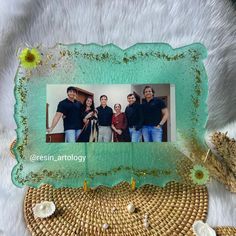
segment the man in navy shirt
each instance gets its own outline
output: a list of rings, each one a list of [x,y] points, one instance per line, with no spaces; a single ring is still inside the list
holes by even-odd
[[[167,108],[165,104],[161,99],[155,98],[154,97],[154,92],[153,88],[149,86],[145,86],[143,92],[145,99],[144,103],[142,104],[143,118],[143,125],[142,132],[144,140],[144,142],[162,142],[162,131],[163,133],[162,127],[165,123],[169,117],[169,113]]]
[[[142,129],[143,117],[141,107],[141,105],[136,103],[136,99],[133,93],[130,94],[129,93],[127,97],[128,105],[125,110],[126,117],[127,117],[129,132],[130,132],[131,142],[140,142],[141,140],[141,134]]]
[[[75,100],[77,92],[76,88],[71,86],[67,88],[67,93],[68,97],[65,99],[59,102],[56,113],[53,119],[51,126],[47,131],[50,132],[53,130],[58,123],[61,118],[63,118],[63,122],[65,135],[65,142],[76,142],[78,138],[82,128],[82,102]]]
[[[111,107],[107,106],[107,101],[108,99],[106,95],[101,95],[100,98],[101,105],[98,107],[97,106],[98,116],[98,142],[111,142],[112,138],[112,130],[111,128],[113,111]]]

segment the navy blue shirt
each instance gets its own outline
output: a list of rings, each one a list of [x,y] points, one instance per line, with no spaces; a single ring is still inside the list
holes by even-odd
[[[107,106],[106,106],[103,108],[102,106],[98,106],[100,107],[97,107],[98,113],[98,122],[99,126],[111,126],[112,120],[113,111],[111,107]]]
[[[156,126],[159,124],[162,118],[162,109],[166,108],[166,106],[162,99],[154,98],[148,102],[145,100],[142,105],[143,119],[143,125]]]
[[[76,100],[73,102],[66,98],[67,99],[60,101],[57,108],[57,112],[59,112],[63,113],[64,117],[63,119],[64,131],[72,129],[73,130],[83,129],[82,128],[83,125],[82,120],[82,103]]]
[[[136,103],[134,103],[132,104],[127,106],[125,110],[126,118],[127,116],[128,126],[129,128],[133,128],[133,127],[137,130],[141,129],[142,127],[143,119],[143,115],[141,105]]]

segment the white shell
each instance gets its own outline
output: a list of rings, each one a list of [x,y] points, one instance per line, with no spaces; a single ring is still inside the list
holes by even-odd
[[[127,207],[127,209],[129,213],[133,213],[135,211],[135,207],[133,203],[130,203]]]
[[[54,203],[49,201],[42,201],[44,202],[38,203],[33,207],[33,213],[35,217],[41,218],[45,218],[50,216],[54,213],[56,208]]]
[[[112,207],[111,211],[113,214],[116,210],[116,208],[114,207]]]
[[[145,214],[144,217],[143,222],[144,228],[148,228],[149,226],[148,218],[148,214]]]
[[[149,222],[148,221],[144,221],[144,225],[143,223],[144,227],[144,228],[148,228],[149,226]]]
[[[103,229],[108,229],[109,227],[110,226],[106,223],[104,224],[103,225]]]
[[[216,233],[208,224],[201,221],[195,221],[192,227],[193,229],[194,234],[197,236],[216,236]]]

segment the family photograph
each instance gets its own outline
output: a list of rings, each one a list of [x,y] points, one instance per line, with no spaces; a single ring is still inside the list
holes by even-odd
[[[169,122],[170,112],[164,97],[158,97],[157,93],[152,85],[143,85],[140,89],[140,95],[134,91],[124,95],[125,97],[121,93],[117,100],[110,101],[113,96],[105,91],[98,97],[93,93],[75,86],[68,86],[65,91],[66,95],[64,99],[57,102],[55,110],[50,122],[48,119],[48,109],[49,104],[47,104],[46,139],[47,142],[64,142],[69,143],[92,142],[166,142],[168,138],[163,138],[163,132],[167,134],[167,123]],[[63,130],[59,133],[53,132],[57,127],[60,122],[62,122]],[[60,141],[57,141],[59,136]],[[82,94],[87,92],[89,94]]]

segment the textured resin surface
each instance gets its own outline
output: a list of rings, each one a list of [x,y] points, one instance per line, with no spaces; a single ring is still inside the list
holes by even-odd
[[[170,181],[184,181],[184,176],[188,170],[189,159],[185,157],[200,157],[206,154],[207,148],[204,140],[205,128],[205,123],[207,119],[207,108],[206,103],[208,87],[206,74],[203,61],[207,54],[205,47],[198,43],[181,48],[173,49],[168,44],[154,43],[147,44],[141,43],[124,50],[112,44],[101,46],[96,44],[84,45],[79,44],[65,45],[59,44],[52,48],[37,47],[42,56],[42,63],[32,70],[26,70],[19,66],[15,80],[15,118],[17,125],[17,142],[14,150],[18,163],[12,171],[13,182],[20,187],[25,185],[37,187],[44,183],[49,183],[56,187],[77,187],[82,186],[85,179],[90,187],[101,185],[112,186],[122,181],[129,181],[134,177],[137,187],[148,183],[163,186]],[[176,118],[176,142],[162,143],[46,143],[45,139],[46,131],[46,90],[47,84],[153,84],[152,83],[175,84]],[[85,162],[62,160],[34,160],[35,156],[52,156],[56,157],[64,155],[70,156],[75,155],[85,156]]]

